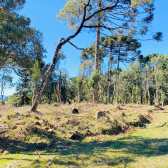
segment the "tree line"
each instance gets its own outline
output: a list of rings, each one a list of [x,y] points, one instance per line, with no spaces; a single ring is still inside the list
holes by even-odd
[[[98,80],[98,102],[103,103],[109,104],[116,103],[121,103],[125,104],[132,103],[154,105],[163,105],[168,104],[168,95],[167,91],[168,73],[167,74],[168,66],[168,56],[164,56],[160,54],[152,54],[144,57],[140,56],[138,61],[131,62],[127,67],[126,70],[119,69],[119,77],[117,68],[115,68],[117,64],[115,61],[112,61],[112,65],[113,67],[110,72],[110,81],[109,78],[109,71],[102,73],[97,77],[92,78],[93,66],[93,61],[85,61],[85,64],[81,64],[81,75],[74,77],[69,77],[68,72],[63,70],[58,73],[52,73],[48,80],[41,99],[40,103],[48,103],[48,104],[56,102],[69,103],[76,102],[80,103],[81,101],[94,102],[94,80]],[[6,104],[11,104],[19,106],[21,105],[32,104],[35,92],[40,85],[39,84],[40,78],[38,82],[32,82],[31,78],[28,77],[27,79],[23,78],[21,80],[17,87],[17,92],[6,100]],[[34,68],[37,73],[39,71],[37,61]],[[33,88],[36,87],[36,89]]]
[[[57,18],[62,22],[67,23],[68,27],[75,32],[67,38],[61,38],[57,44],[52,63],[48,66],[43,60],[46,51],[43,45],[42,33],[30,26],[30,19],[19,15],[16,9],[24,7],[25,0],[19,0],[7,1],[3,0],[0,4],[1,8],[0,27],[0,34],[1,38],[0,47],[1,95],[3,95],[4,88],[8,86],[12,86],[12,78],[9,74],[13,71],[20,76],[20,80],[17,84],[17,92],[6,101],[6,104],[14,104],[18,106],[28,104],[32,104],[31,110],[36,110],[39,103],[68,102],[76,101],[79,103],[84,100],[89,101],[107,103],[121,102],[126,103],[143,103],[153,104],[166,103],[166,94],[164,84],[160,84],[160,73],[166,83],[166,66],[161,66],[166,63],[167,57],[162,55],[154,54],[143,58],[139,49],[141,45],[139,41],[135,38],[135,35],[145,35],[148,31],[148,26],[153,19],[154,4],[152,0],[145,1],[135,0],[81,0],[71,1],[67,0],[63,9],[57,14]],[[83,73],[77,77],[69,78],[68,72],[59,70],[59,64],[60,60],[66,58],[60,48],[67,43],[78,49],[82,50],[81,57],[81,64],[80,68]],[[74,38],[84,29],[96,32],[96,41],[89,47],[84,49],[77,46],[70,41]],[[101,70],[102,64],[105,57],[108,57],[108,71],[104,73]],[[160,41],[163,33],[159,32],[151,37],[155,40]],[[121,62],[129,64],[126,70],[122,71],[120,67]],[[109,31],[109,33],[102,33],[104,29]]]

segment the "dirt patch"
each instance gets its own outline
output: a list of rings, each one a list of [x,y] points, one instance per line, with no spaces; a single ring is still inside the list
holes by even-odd
[[[147,124],[150,124],[152,119],[152,117],[148,115],[144,116],[141,114],[138,116],[139,120],[138,121],[126,123],[129,125],[136,127],[144,127],[146,123]]]
[[[110,129],[102,129],[102,134],[113,135],[118,135],[120,133],[126,133],[127,131],[128,129],[129,131],[130,126],[128,125],[123,126],[119,125],[115,127],[113,127]]]

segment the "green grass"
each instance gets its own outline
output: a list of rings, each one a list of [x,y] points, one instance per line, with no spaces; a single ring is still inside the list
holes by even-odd
[[[153,118],[152,123],[146,125],[146,127],[136,128],[130,133],[114,135],[108,135],[98,134],[93,136],[89,136],[81,140],[76,141],[67,139],[66,134],[70,129],[71,125],[67,125],[60,130],[59,134],[52,135],[47,133],[43,128],[41,134],[37,133],[34,133],[31,135],[29,140],[18,140],[6,138],[0,138],[0,141],[4,140],[9,142],[11,144],[11,149],[8,148],[9,154],[3,155],[5,154],[0,155],[0,167],[7,167],[11,165],[15,167],[28,167],[32,168],[39,167],[55,167],[62,168],[66,167],[79,168],[79,167],[84,168],[86,167],[91,168],[106,168],[110,167],[119,168],[168,168],[168,124],[165,122],[168,122],[168,115],[167,110],[163,111],[156,111],[152,114]],[[35,139],[38,143],[43,142],[49,143],[49,139],[52,139],[54,145],[43,148],[37,147],[33,142]],[[94,121],[88,124],[89,129],[94,123],[96,125],[96,129],[102,128],[106,126],[101,125],[98,128],[98,124]],[[84,120],[82,119],[78,121],[81,122],[80,126],[85,127]],[[4,145],[0,144],[0,149],[5,149]],[[40,153],[41,158],[36,154],[36,150]],[[67,140],[70,142],[67,146],[65,143]],[[78,127],[75,124],[73,128],[74,130]],[[103,119],[99,124],[105,123]],[[61,131],[65,132],[61,136]],[[48,121],[51,118],[48,116]],[[28,119],[32,121],[34,119]]]

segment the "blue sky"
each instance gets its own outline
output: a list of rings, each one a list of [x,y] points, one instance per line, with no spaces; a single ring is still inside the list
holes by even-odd
[[[47,51],[47,58],[45,59],[46,63],[51,63],[56,45],[55,45],[61,38],[65,38],[72,34],[72,31],[68,30],[65,25],[60,23],[56,17],[56,13],[62,8],[64,7],[64,3],[60,0],[47,0],[49,1],[43,0],[27,0],[25,6],[20,12],[20,14],[30,18],[31,20],[31,25],[42,32],[43,32],[44,42],[44,46]],[[163,42],[149,41],[141,41],[142,46],[141,49],[143,55],[149,55],[147,54],[157,53],[165,55],[168,55],[168,19],[167,21],[168,14],[168,10],[167,8],[168,4],[168,0],[155,0],[155,7],[156,9],[154,15],[154,20],[150,26],[150,30],[149,35],[153,32],[161,31],[164,35]],[[60,68],[64,68],[68,70],[68,72],[71,77],[79,75],[78,69],[80,65],[80,56],[81,52],[70,45],[68,43],[62,48],[66,57],[61,63]],[[79,47],[84,48],[90,46],[95,40],[95,33],[89,33],[85,32],[82,32],[74,39],[71,41]],[[5,89],[5,95],[10,95],[14,93],[15,89]],[[14,81],[16,82],[19,78],[14,75]],[[147,36],[143,39],[148,38]]]

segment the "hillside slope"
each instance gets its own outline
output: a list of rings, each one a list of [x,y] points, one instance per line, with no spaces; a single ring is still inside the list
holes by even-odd
[[[30,107],[21,107],[19,108],[0,106],[1,111],[0,126],[0,167],[14,166],[17,167],[68,167],[131,167],[168,167],[168,107],[161,108],[152,106],[128,105],[119,106],[86,103],[65,105],[41,105],[36,113],[29,113]],[[74,115],[72,112],[75,107],[80,112]],[[102,116],[98,117],[96,112],[102,112]]]

